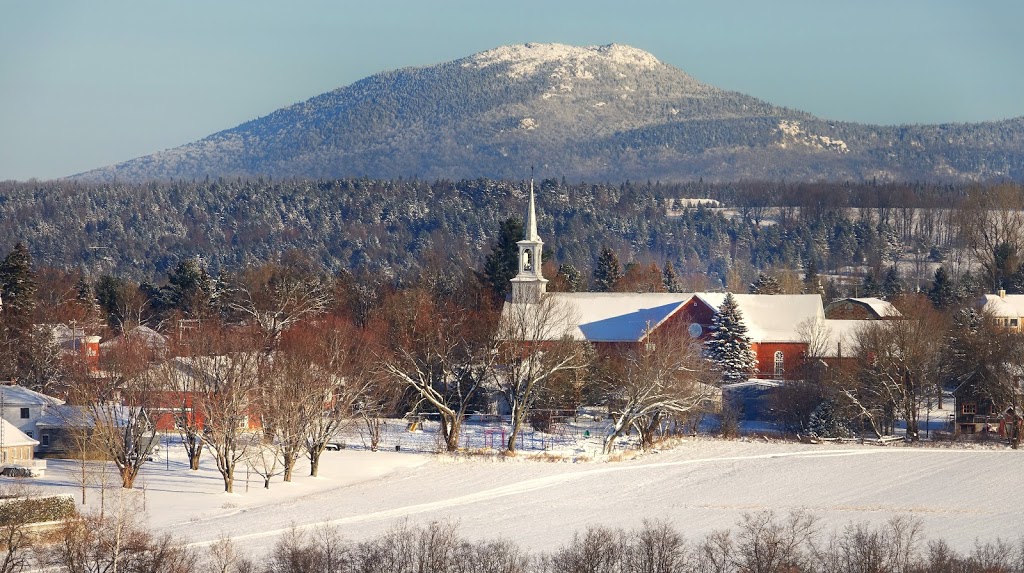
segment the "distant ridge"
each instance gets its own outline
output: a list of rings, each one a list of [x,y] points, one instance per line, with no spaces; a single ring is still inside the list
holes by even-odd
[[[739,179],[975,181],[997,179],[1024,180],[1024,118],[973,124],[882,126],[830,121],[704,84],[642,50],[622,45],[579,47],[556,44],[529,44],[499,47],[448,63],[383,72],[186,145],[73,176],[81,180],[139,180],[217,177],[277,177],[334,178],[350,176],[444,178],[520,178],[531,163],[542,173],[584,180],[735,180]]]

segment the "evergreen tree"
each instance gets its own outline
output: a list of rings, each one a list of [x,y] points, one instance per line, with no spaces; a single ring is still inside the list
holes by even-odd
[[[680,283],[671,261],[667,261],[663,270],[663,280],[666,291],[670,293],[677,293],[682,292],[682,286]]]
[[[969,299],[981,295],[985,290],[981,277],[975,277],[968,269],[961,278],[956,291],[956,295],[959,300]]]
[[[597,292],[610,292],[614,290],[616,282],[618,282],[622,275],[620,264],[616,254],[609,247],[605,246],[601,250],[594,273],[593,281],[594,283],[593,290]]]
[[[573,265],[569,263],[564,263],[559,266],[557,273],[560,276],[564,278],[569,293],[570,292],[579,292],[584,288],[582,275],[578,269]]]
[[[836,410],[836,406],[833,400],[829,399],[822,402],[812,413],[809,420],[808,430],[815,436],[823,438],[841,438],[850,437],[854,434],[850,429],[847,421],[841,418]]]
[[[179,262],[169,274],[164,298],[169,306],[169,310],[176,310],[184,316],[192,318],[202,318],[209,314],[216,300],[215,284],[202,262],[200,258],[189,258]]]
[[[757,369],[757,358],[751,347],[750,339],[735,297],[728,292],[722,304],[715,314],[710,329],[710,336],[704,343],[709,358],[720,372],[724,382],[736,382],[746,380]]]
[[[878,283],[873,274],[869,273],[864,276],[859,295],[861,297],[877,297],[881,295],[881,288]]]
[[[956,292],[954,286],[945,269],[944,266],[939,266],[935,271],[933,283],[927,294],[928,298],[936,308],[941,309],[947,308],[956,301]]]
[[[2,297],[3,311],[2,319],[5,328],[16,336],[31,329],[37,301],[35,275],[32,269],[32,260],[27,248],[23,243],[18,242],[13,249],[0,264],[0,297]]]
[[[782,291],[779,281],[773,276],[763,273],[759,273],[755,282],[750,284],[749,291],[752,294],[773,295],[778,294]]]
[[[905,291],[905,286],[898,270],[894,265],[889,268],[884,278],[881,288],[881,293],[883,297],[889,300],[901,296]]]
[[[804,287],[802,291],[806,294],[824,294],[824,290],[819,276],[814,256],[810,255],[807,261],[803,283]]]
[[[0,299],[3,305],[0,315],[0,379],[28,379],[26,375],[33,370],[35,359],[35,349],[39,342],[49,339],[49,332],[37,332],[33,330],[34,314],[37,302],[35,277],[32,267],[32,259],[25,245],[19,242],[0,264]]]
[[[1007,293],[1014,294],[1024,294],[1024,264],[1020,264],[1017,268],[1009,277],[1006,281],[1005,290],[1006,288]]]
[[[486,256],[483,272],[483,280],[499,298],[503,298],[510,292],[511,286],[510,280],[518,273],[518,249],[517,242],[524,238],[524,229],[522,221],[516,217],[512,217],[502,222],[497,239],[490,253]]]

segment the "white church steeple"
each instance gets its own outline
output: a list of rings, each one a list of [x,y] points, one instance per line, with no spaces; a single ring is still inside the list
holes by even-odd
[[[511,280],[512,286],[512,302],[537,302],[546,291],[547,280],[543,278],[541,270],[543,243],[537,231],[533,180],[531,177],[529,203],[524,228],[524,239],[517,242],[519,251],[518,264],[518,274]]]

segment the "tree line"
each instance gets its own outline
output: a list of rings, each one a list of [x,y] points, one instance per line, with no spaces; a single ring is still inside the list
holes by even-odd
[[[450,181],[344,179],[338,180],[219,180],[96,184],[57,182],[0,183],[0,250],[6,251],[21,241],[44,267],[78,270],[93,279],[106,274],[140,282],[164,280],[179,262],[200,256],[211,273],[278,260],[282,253],[297,250],[328,272],[372,275],[391,282],[413,282],[432,259],[477,269],[510,213],[520,212],[525,204],[525,182],[481,179]],[[737,288],[750,282],[758,271],[801,271],[813,263],[821,273],[871,274],[878,283],[891,266],[905,274],[913,267],[915,285],[936,262],[954,262],[973,239],[965,214],[988,196],[1020,196],[1019,185],[858,184],[763,182],[713,183],[575,183],[546,178],[538,184],[539,230],[552,248],[550,261],[573,265],[585,275],[595,267],[602,245],[610,247],[625,264],[669,264],[696,289]],[[697,206],[681,200],[698,198],[720,200],[721,207]]]
[[[977,541],[969,551],[958,551],[943,540],[926,538],[919,520],[898,516],[878,525],[861,522],[834,529],[825,528],[813,514],[798,510],[782,516],[769,511],[744,514],[735,526],[692,538],[665,521],[647,520],[633,528],[591,525],[554,550],[533,552],[509,540],[466,538],[454,522],[398,523],[384,533],[359,541],[347,539],[333,526],[295,527],[282,535],[263,555],[248,555],[227,535],[200,549],[170,535],[157,535],[146,526],[133,499],[122,499],[105,516],[92,513],[67,521],[50,541],[29,534],[17,520],[3,524],[4,540],[0,573],[18,573],[36,566],[58,571],[113,571],[159,573],[183,573],[202,569],[224,573],[276,573],[421,572],[450,573],[496,571],[511,573],[722,573],[745,572],[778,573],[793,571],[850,573],[868,571],[919,573],[954,571],[965,573],[1018,573],[1024,570],[1024,545],[1003,540]]]

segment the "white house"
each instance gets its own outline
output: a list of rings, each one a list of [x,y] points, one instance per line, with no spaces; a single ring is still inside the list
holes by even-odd
[[[34,460],[34,450],[39,442],[27,436],[7,420],[0,419],[0,475],[27,476],[40,476],[45,470],[46,464],[45,460]]]
[[[37,422],[47,414],[51,408],[65,403],[58,399],[32,390],[16,384],[6,383],[0,385],[0,418],[6,421],[30,438],[38,438]]]
[[[1003,289],[996,294],[985,294],[978,302],[978,306],[987,313],[1000,325],[1014,332],[1020,332],[1022,327],[1021,321],[1024,316],[1024,295],[1018,294],[1007,294]]]

